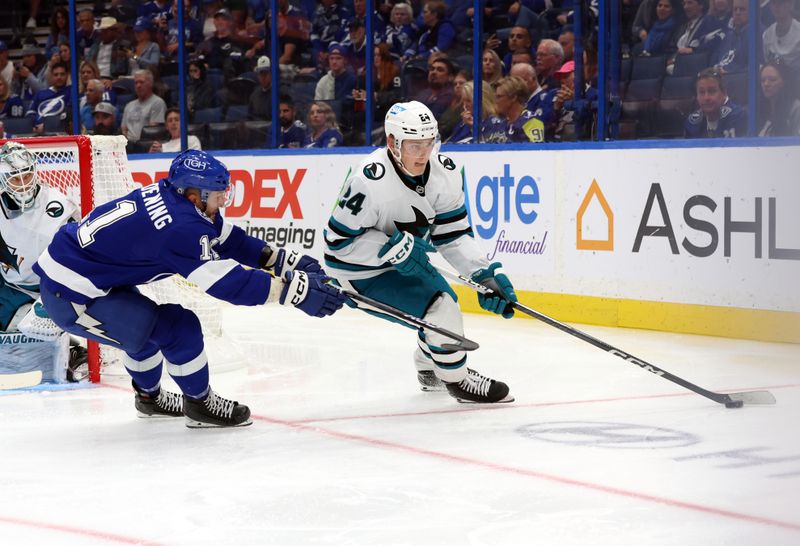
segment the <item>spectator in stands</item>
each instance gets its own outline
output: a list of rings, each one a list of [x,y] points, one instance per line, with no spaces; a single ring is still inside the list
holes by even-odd
[[[575,127],[578,120],[578,112],[579,106],[576,102],[574,71],[575,73],[575,65],[574,61],[568,61],[557,71],[555,75],[561,81],[561,86],[555,94],[553,98],[553,107],[556,118],[556,124],[552,139],[558,141],[564,140],[565,132],[568,125]]]
[[[89,134],[98,135],[119,135],[120,131],[117,127],[117,109],[109,103],[105,102],[100,102],[95,106],[93,114],[93,129]]]
[[[555,72],[563,65],[564,53],[560,43],[554,40],[548,39],[544,39],[539,44],[536,54],[536,70],[540,85],[546,90],[560,89],[560,82],[555,76]]]
[[[516,64],[521,63],[526,63],[531,65],[535,65],[535,54],[528,51],[519,51],[511,54],[511,64],[509,69]]]
[[[512,63],[513,54],[525,52],[529,53],[532,60],[535,54],[535,50],[532,46],[532,40],[530,32],[528,28],[521,26],[515,26],[510,29],[506,45],[502,44],[500,40],[494,34],[487,40],[486,47],[493,49],[503,58],[504,73],[507,73]]]
[[[152,22],[158,19],[165,18],[169,12],[171,7],[169,0],[151,0],[149,1],[140,2],[137,13],[137,20],[142,19]]]
[[[88,82],[91,80],[100,78],[99,70],[94,62],[87,60],[80,61],[78,72],[79,78],[79,86],[78,88],[79,94],[85,94]]]
[[[153,69],[157,68],[160,61],[160,57],[161,53],[158,44],[152,40],[152,35],[155,29],[153,23],[146,17],[139,17],[136,22],[133,28],[135,34],[136,42],[134,48],[127,51],[128,56],[138,69],[148,68]]]
[[[482,79],[490,84],[494,84],[502,78],[505,71],[501,60],[497,53],[492,49],[487,49],[483,51],[482,60]]]
[[[41,133],[44,129],[44,118],[54,116],[65,120],[68,115],[71,102],[71,87],[67,85],[68,67],[63,64],[58,64],[50,68],[50,87],[36,93],[30,108],[26,115],[34,116],[34,132]]]
[[[79,11],[77,15],[78,28],[76,32],[76,40],[78,51],[78,58],[86,57],[95,41],[99,39],[97,31],[95,29],[95,20],[92,10],[88,8],[84,8]]]
[[[383,33],[377,41],[388,45],[392,54],[395,58],[400,59],[416,42],[418,34],[418,29],[413,20],[413,13],[411,5],[405,2],[401,2],[394,5],[391,9],[389,24],[387,24]]]
[[[50,72],[53,67],[59,64],[63,64],[68,67],[70,67],[71,52],[68,44],[64,43],[59,44],[57,52],[53,55],[37,76],[44,87],[50,83]],[[67,85],[71,85],[71,70],[68,69],[67,81]]]
[[[530,94],[525,105],[525,109],[529,111],[535,117],[541,120],[544,125],[546,135],[553,135],[555,128],[556,116],[554,111],[553,102],[556,92],[555,90],[546,91],[539,85],[535,70],[532,65],[525,63],[519,63],[512,66],[509,75],[522,79],[525,83]]]
[[[272,106],[272,88],[271,65],[269,57],[265,56],[260,56],[255,69],[259,85],[255,87],[250,96],[248,102],[248,113],[249,119],[256,120],[271,120]]]
[[[353,0],[353,13],[351,17],[348,22],[348,27],[353,21],[357,21],[361,23],[361,28],[366,28],[366,0]],[[375,35],[380,35],[383,29],[381,28],[373,28]],[[378,24],[377,20],[375,23]]]
[[[336,100],[340,101],[348,98],[352,98],[352,92],[356,85],[356,78],[348,69],[345,48],[340,44],[335,42],[330,44],[327,54],[330,70],[321,78],[317,84],[315,92],[315,100]]]
[[[562,49],[564,56],[563,58],[564,62],[571,60],[573,61],[575,37],[574,32],[570,29],[563,29],[559,35],[557,40],[562,47]]]
[[[775,19],[775,23],[768,27],[764,32],[762,37],[764,61],[769,62],[778,60],[796,69],[800,66],[800,23],[793,16],[792,12],[794,0],[770,0],[769,4],[770,10]]]
[[[311,40],[313,60],[318,69],[323,70],[327,65],[328,50],[332,43],[341,43],[345,36],[345,24],[351,15],[349,10],[335,0],[320,0],[317,5],[312,20]]]
[[[676,47],[675,43],[676,35],[679,25],[679,19],[681,12],[677,4],[677,0],[657,0],[654,5],[653,23],[648,29],[647,35],[643,42],[642,47],[641,54],[645,56],[670,54],[674,53]]]
[[[375,81],[374,85],[375,99],[375,115],[374,119],[384,119],[386,114],[391,106],[401,98],[401,88],[400,71],[399,67],[395,62],[390,47],[389,43],[382,43],[375,46],[374,57],[374,75]],[[365,91],[361,91],[364,93],[363,97],[353,97],[359,100],[366,100]]]
[[[7,118],[21,118],[24,114],[24,106],[20,97],[11,93],[11,88],[3,76],[0,76],[0,119]]]
[[[200,60],[189,61],[188,68],[189,77],[186,88],[187,110],[191,116],[195,111],[218,106],[216,91],[207,78],[207,72],[205,64]]]
[[[504,135],[505,121],[497,116],[495,101],[494,89],[486,82],[482,82],[482,100],[481,117],[482,121],[479,136],[480,142],[490,142],[491,135]],[[468,81],[460,89],[462,101],[461,122],[455,126],[450,136],[445,142],[452,144],[460,144],[473,143],[473,98],[474,82]]]
[[[710,0],[710,6],[708,14],[712,18],[716,19],[721,28],[725,28],[727,26],[732,14],[732,0]]]
[[[170,136],[170,140],[165,142],[154,141],[149,150],[150,153],[166,152],[178,152],[182,151],[181,145],[180,112],[179,108],[169,108],[166,113],[165,127]],[[201,142],[196,135],[187,135],[187,149],[202,150]]]
[[[757,136],[800,136],[800,105],[795,88],[795,78],[786,65],[781,63],[767,63],[760,71],[760,83],[761,93],[757,110],[759,131]]]
[[[726,73],[743,71],[747,69],[748,63],[748,0],[733,0],[733,14],[728,24],[724,39],[712,57],[712,65]]]
[[[343,142],[343,136],[338,127],[336,120],[336,116],[329,104],[322,102],[315,102],[310,107],[308,116],[309,136],[306,148],[328,148],[341,146]]]
[[[404,57],[408,59],[416,57],[427,59],[433,52],[447,52],[455,45],[457,32],[454,26],[446,16],[447,8],[445,3],[439,0],[429,0],[423,5],[422,18],[425,29],[420,36],[416,44],[406,50]]]
[[[685,125],[685,138],[732,138],[745,136],[747,132],[747,116],[744,110],[729,100],[725,88],[722,74],[718,69],[709,68],[699,72],[696,83],[696,97],[700,108],[688,116]]]
[[[249,49],[249,45],[234,34],[234,26],[233,19],[229,11],[223,8],[216,12],[213,19],[216,29],[215,35],[201,44],[200,49],[204,56],[209,69],[217,69],[222,70],[227,78],[232,78],[244,71],[245,52]]]
[[[459,70],[456,74],[453,80],[453,98],[451,103],[438,120],[439,133],[442,140],[446,140],[451,134],[454,128],[462,121],[461,116],[463,109],[463,97],[461,91],[463,86],[467,83],[468,79],[466,70]]]
[[[44,70],[44,62],[38,47],[31,45],[25,45],[22,50],[22,61],[16,73],[16,76],[12,85],[13,92],[20,96],[24,100],[32,100],[37,92],[46,89],[47,85],[42,83],[37,77],[40,71]]]
[[[5,41],[0,40],[0,77],[4,78],[7,83],[11,82],[14,76],[14,68],[13,64],[9,62],[9,56],[8,47]]]
[[[279,144],[278,148],[298,148],[305,147],[308,141],[305,124],[296,119],[296,111],[292,98],[286,94],[280,97],[279,110],[279,121],[280,125]]]
[[[143,127],[163,123],[165,118],[166,104],[161,98],[153,93],[153,73],[146,69],[141,69],[134,72],[134,86],[137,99],[130,102],[125,106],[121,127],[122,133],[132,142],[138,141]]]
[[[87,58],[95,62],[102,75],[109,75],[113,78],[130,74],[131,70],[128,53],[131,48],[128,42],[119,38],[119,27],[116,19],[112,17],[102,17],[98,28],[99,38],[91,47]]]
[[[366,30],[363,21],[357,18],[353,18],[350,22],[347,29],[347,33],[342,45],[345,49],[348,62],[352,68],[356,76],[364,76],[366,64]]]
[[[62,7],[58,7],[53,10],[50,23],[50,31],[48,35],[45,50],[45,56],[49,58],[58,53],[58,45],[62,42],[69,42],[69,33],[68,12],[66,8]]]
[[[80,120],[86,132],[94,130],[94,116],[95,106],[102,101],[105,88],[102,82],[97,79],[92,79],[87,82],[84,96],[80,108]]]
[[[545,138],[545,129],[542,121],[534,117],[525,107],[529,94],[528,87],[524,81],[517,77],[510,76],[501,79],[495,87],[495,98],[498,116],[505,119],[503,135],[494,135],[495,142],[543,142]]]
[[[171,17],[161,20],[157,37],[160,49],[163,57],[170,60],[176,59],[179,47],[178,24],[178,0],[173,0],[171,11]],[[192,10],[191,2],[184,2],[184,7],[185,13],[184,20],[185,28],[184,41],[187,51],[194,51],[197,46],[204,40],[202,24],[196,14],[196,10]],[[212,31],[209,37],[213,34],[213,17],[212,20]]]
[[[207,40],[213,37],[216,32],[216,27],[214,23],[214,14],[222,8],[222,2],[219,0],[202,0],[202,8],[200,17],[203,39]]]
[[[719,47],[719,44],[724,36],[724,32],[717,20],[707,15],[706,10],[708,0],[683,0],[683,14],[685,21],[677,31],[677,55],[685,55],[704,52],[710,53]],[[671,74],[674,66],[675,59],[674,55],[668,62],[667,73]]]
[[[642,0],[639,4],[632,25],[632,35],[634,43],[643,42],[645,41],[649,32],[656,20],[656,5],[659,0]]]
[[[455,74],[455,68],[451,61],[445,57],[439,57],[430,64],[428,71],[428,87],[420,91],[414,99],[425,104],[431,110],[436,118],[439,119],[443,113],[453,101],[453,81]]]

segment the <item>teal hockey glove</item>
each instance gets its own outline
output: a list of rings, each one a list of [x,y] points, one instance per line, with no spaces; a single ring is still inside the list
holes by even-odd
[[[483,285],[492,290],[492,292],[487,294],[478,294],[479,303],[482,308],[496,314],[501,314],[506,320],[514,316],[514,310],[510,303],[516,302],[517,298],[512,284],[503,271],[502,266],[499,262],[494,262],[486,268],[479,270],[472,275],[472,280]]]
[[[402,275],[423,277],[432,279],[438,277],[438,273],[430,263],[427,253],[435,250],[433,246],[424,240],[409,233],[397,230],[378,253],[378,257],[385,259],[395,267]]]

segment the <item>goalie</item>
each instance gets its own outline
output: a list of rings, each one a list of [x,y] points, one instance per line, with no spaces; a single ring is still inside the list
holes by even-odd
[[[31,267],[62,225],[79,220],[79,212],[76,206],[60,192],[39,182],[35,157],[23,144],[9,141],[0,148],[0,373],[7,374],[40,370],[44,381],[61,382],[66,379],[78,381],[87,374],[86,350],[75,342],[70,346],[69,337],[50,320],[39,301],[39,278]]]

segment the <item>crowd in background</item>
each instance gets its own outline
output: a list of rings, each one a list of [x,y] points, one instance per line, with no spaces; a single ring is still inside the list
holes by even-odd
[[[578,26],[572,0],[485,0],[482,43],[473,44],[473,2],[460,0],[376,1],[372,26],[374,42],[373,97],[375,131],[366,136],[366,0],[278,0],[278,51],[270,51],[271,14],[267,0],[185,0],[185,42],[187,54],[186,107],[189,117],[189,148],[329,147],[380,143],[382,119],[391,104],[402,99],[423,101],[436,114],[444,143],[473,143],[473,51],[480,54],[482,101],[477,133],[481,142],[536,142],[597,139],[598,85],[597,2],[583,2]],[[618,93],[605,96],[612,138],[732,137],[800,135],[800,102],[797,90],[800,71],[800,27],[795,0],[768,0],[758,14],[748,14],[748,0],[622,0],[618,59],[606,60],[607,71],[619,84]],[[0,118],[5,136],[71,133],[75,125],[71,112],[71,85],[79,89],[81,133],[126,135],[132,152],[177,151],[180,147],[177,2],[117,0],[78,4],[76,51],[69,48],[69,17],[64,3],[33,0],[24,13],[11,12],[22,30],[0,40]],[[748,127],[749,25],[757,25],[759,74],[756,127]],[[272,64],[278,65],[278,142],[272,142]],[[78,62],[78,81],[71,82],[71,62]],[[49,18],[46,36],[35,32]],[[575,60],[576,41],[582,56]]]

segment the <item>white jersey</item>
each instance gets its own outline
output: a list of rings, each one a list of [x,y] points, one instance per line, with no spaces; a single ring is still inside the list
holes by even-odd
[[[373,277],[392,269],[385,259],[379,257],[378,253],[394,232],[401,230],[432,242],[448,262],[463,275],[470,275],[488,264],[472,232],[465,205],[462,176],[452,159],[437,152],[432,154],[425,174],[420,177],[411,177],[400,173],[386,148],[379,148],[365,158],[345,185],[325,230],[327,250],[325,255],[326,271],[334,277],[350,280]]]
[[[38,292],[39,278],[32,270],[32,266],[47,247],[60,227],[71,220],[80,220],[78,207],[56,189],[42,185],[33,207],[21,213],[8,207],[6,201],[7,197],[0,198],[0,249],[0,272],[4,282],[27,291]]]

